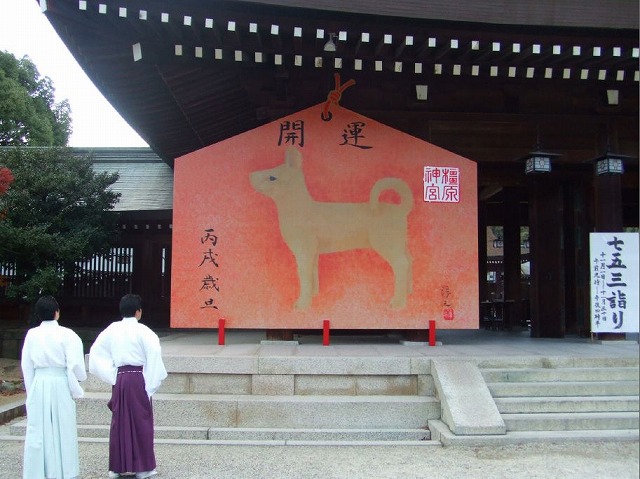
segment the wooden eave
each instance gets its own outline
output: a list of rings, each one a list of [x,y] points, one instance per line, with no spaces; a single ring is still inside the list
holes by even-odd
[[[339,72],[344,80],[353,78],[357,84],[341,99],[341,105],[481,162],[504,162],[520,156],[535,142],[536,129],[546,134],[547,148],[560,148],[567,162],[597,155],[612,123],[616,130],[616,141],[621,153],[636,154],[638,122],[638,42],[637,11],[624,1],[615,2],[618,8],[597,6],[604,2],[512,1],[513,9],[491,10],[504,2],[429,2],[411,1],[393,2],[394,14],[384,2],[305,2],[299,1],[261,2],[200,0],[174,1],[130,0],[124,3],[113,0],[47,0],[45,14],[85,71],[113,106],[169,165],[178,157],[323,101],[333,86],[333,72]],[[417,101],[414,92],[417,84],[429,85],[429,101]],[[336,34],[337,52],[329,54],[322,49],[330,34]],[[620,104],[607,105],[607,89],[619,91]]]

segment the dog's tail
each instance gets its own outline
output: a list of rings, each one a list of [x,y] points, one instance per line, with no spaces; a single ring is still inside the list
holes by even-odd
[[[408,214],[412,209],[414,202],[413,194],[406,182],[397,178],[387,177],[389,178],[382,178],[375,183],[371,191],[370,198],[370,205],[373,211],[377,210],[380,203],[379,198],[382,192],[389,189],[396,191],[399,195],[401,200],[399,205],[396,206],[401,210],[403,214]]]

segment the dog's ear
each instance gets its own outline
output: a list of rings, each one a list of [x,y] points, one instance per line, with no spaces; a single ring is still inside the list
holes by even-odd
[[[285,164],[292,168],[300,168],[302,163],[302,155],[300,151],[295,147],[291,146],[286,149],[285,156]]]

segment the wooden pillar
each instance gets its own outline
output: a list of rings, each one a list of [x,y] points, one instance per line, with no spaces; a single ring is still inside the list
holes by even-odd
[[[590,271],[588,214],[587,201],[588,193],[584,182],[573,180],[563,186],[565,197],[565,225],[564,230],[565,264],[566,303],[565,322],[567,332],[575,333],[584,337],[588,336],[590,331]]]
[[[146,235],[134,246],[134,263],[132,283],[132,293],[140,295],[143,301],[143,320],[149,327],[157,327],[158,292],[158,272],[160,264],[157,260],[157,255],[154,249],[154,245]]]
[[[602,175],[596,176],[595,183],[595,191],[596,195],[595,202],[595,227],[597,232],[619,232],[623,231],[622,196],[622,186],[621,188],[622,175],[615,174],[613,175]]]
[[[168,316],[169,303],[168,298],[163,297],[163,279],[162,275],[163,259],[163,243],[154,235],[147,240],[147,247],[150,251],[149,255],[148,274],[149,275],[144,298],[146,298],[145,303],[147,307],[151,307],[149,317],[147,317],[147,324],[154,327],[169,327],[169,314]]]
[[[147,252],[143,242],[142,244],[137,240],[133,246],[133,271],[132,278],[131,293],[143,295],[142,294],[145,282],[145,273],[146,255]]]
[[[508,330],[514,325],[520,324],[522,318],[521,285],[520,236],[520,213],[519,209],[520,201],[519,191],[515,188],[504,188],[503,229],[504,234],[503,243],[504,286],[504,325]]]
[[[562,338],[565,333],[564,259],[562,234],[563,218],[563,198],[561,186],[552,173],[541,176],[537,175],[530,178],[529,222],[530,226],[531,288],[530,294],[531,310],[531,336],[536,337]]]

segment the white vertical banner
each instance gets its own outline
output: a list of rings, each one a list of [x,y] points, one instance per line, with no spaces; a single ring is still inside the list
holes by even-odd
[[[590,233],[591,302],[591,332],[639,333],[639,315],[640,311],[639,302],[639,233],[620,233],[612,232],[610,233]]]

